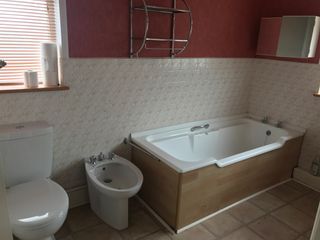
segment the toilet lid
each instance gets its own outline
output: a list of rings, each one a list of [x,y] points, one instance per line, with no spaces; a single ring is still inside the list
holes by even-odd
[[[65,216],[68,208],[68,196],[61,186],[49,179],[41,179],[38,180],[21,184],[15,186],[7,189],[8,210],[11,224],[15,226],[32,228],[33,227],[40,227],[48,224],[52,221]]]

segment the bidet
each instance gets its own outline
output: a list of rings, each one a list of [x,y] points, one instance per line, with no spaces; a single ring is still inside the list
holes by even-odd
[[[143,180],[143,176],[141,172],[134,164],[127,160],[116,155],[112,154],[112,158],[105,158],[92,164],[92,161],[85,161],[85,165],[89,192],[90,204],[93,211],[105,222],[114,228],[120,230],[124,229],[128,227],[128,199],[136,194],[141,188]]]

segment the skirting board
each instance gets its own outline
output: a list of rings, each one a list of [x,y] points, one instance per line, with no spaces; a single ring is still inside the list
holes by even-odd
[[[182,228],[177,230],[177,232],[176,232],[167,224],[165,222],[151,207],[138,196],[137,197],[137,198],[146,208],[155,218],[159,220],[159,221],[166,229],[172,233],[176,233],[178,234],[190,228],[207,220],[212,217],[229,209],[246,201],[256,196],[269,190],[287,182],[291,181],[293,179],[289,179],[274,185],[256,193],[245,198],[222,209],[194,222]]]
[[[312,175],[308,172],[300,168],[295,168],[293,174],[294,179],[305,185],[306,185],[311,188],[319,192],[320,190],[320,177],[314,176]]]
[[[89,201],[87,185],[82,185],[84,186],[79,186],[79,187],[67,190],[67,192],[69,199],[69,207],[70,209],[73,208],[89,203]]]

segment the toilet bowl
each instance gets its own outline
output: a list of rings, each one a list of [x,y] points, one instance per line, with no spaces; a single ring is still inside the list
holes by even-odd
[[[141,188],[143,180],[143,176],[140,170],[133,164],[130,161],[115,155],[112,159],[105,159],[93,164],[87,161],[85,164],[91,208],[102,220],[114,228],[120,230],[124,229],[128,227],[128,199],[136,194]]]
[[[53,235],[62,225],[65,220],[68,210],[68,196],[61,186],[49,179],[42,179],[33,181],[17,185],[7,190],[8,210],[13,233],[17,237],[22,240],[54,239]]]
[[[8,205],[9,218],[13,234],[18,238],[22,240],[45,240],[54,239],[54,235],[62,225],[66,218],[69,202],[67,194],[62,187],[50,179],[52,170],[53,152],[53,128],[45,122],[31,122],[27,123],[4,125],[0,125],[0,157],[3,161],[5,176],[6,194]]]

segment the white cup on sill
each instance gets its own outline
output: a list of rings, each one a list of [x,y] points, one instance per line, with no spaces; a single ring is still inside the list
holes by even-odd
[[[24,83],[27,88],[37,88],[38,86],[38,73],[34,71],[30,70],[29,70],[25,72],[24,73]]]

